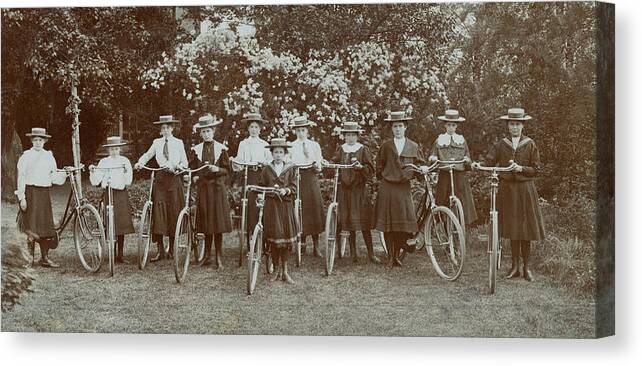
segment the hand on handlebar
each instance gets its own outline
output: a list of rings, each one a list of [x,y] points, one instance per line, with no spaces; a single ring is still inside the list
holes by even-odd
[[[430,172],[430,168],[427,166],[422,166],[424,165],[420,166],[420,169],[421,173],[425,175],[429,173]]]
[[[430,163],[436,163],[434,162],[438,161],[438,157],[434,155],[431,155],[428,160],[429,160]]]
[[[479,168],[480,166],[481,168],[481,164],[478,162],[472,162],[471,164],[471,168],[474,170]]]

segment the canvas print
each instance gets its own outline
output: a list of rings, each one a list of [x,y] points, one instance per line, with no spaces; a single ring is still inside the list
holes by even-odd
[[[614,5],[596,2],[496,3],[423,3],[64,8],[2,8],[2,166],[2,331],[219,334],[590,338],[614,335]]]

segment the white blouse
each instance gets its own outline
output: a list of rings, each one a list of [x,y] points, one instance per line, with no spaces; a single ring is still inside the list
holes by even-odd
[[[393,137],[394,143],[395,145],[397,150],[397,154],[400,156],[403,151],[406,142],[406,138],[405,137],[400,139],[394,138]]]
[[[289,154],[290,160],[293,164],[300,165],[308,164],[312,162],[316,162],[319,167],[323,159],[321,150],[320,145],[316,142],[308,139],[302,140],[298,139],[292,142],[292,146],[289,150]],[[308,157],[306,159],[304,152],[304,143],[306,149],[308,153]]]
[[[96,186],[100,185],[102,188],[106,188],[111,177],[111,186],[113,189],[122,190],[127,186],[131,184],[133,179],[131,162],[126,157],[122,156],[113,157],[109,156],[109,157],[102,158],[96,168],[118,168],[116,169],[105,170],[97,169],[90,172],[90,181],[92,185]],[[124,170],[122,168],[124,164]]]
[[[155,157],[159,167],[169,167],[174,169],[179,168],[188,168],[188,163],[183,141],[173,136],[167,138],[168,146],[169,159],[165,159],[163,152],[165,141],[165,137],[158,138],[154,140],[148,151],[141,156],[138,161],[138,164],[145,165],[151,158]]]
[[[346,153],[353,153],[359,150],[363,146],[361,143],[357,142],[353,145],[350,145],[346,143],[342,144],[342,150]]]
[[[57,164],[52,152],[43,149],[36,151],[33,147],[23,153],[19,159],[17,165],[18,174],[17,181],[17,190],[14,192],[20,201],[25,198],[25,189],[27,185],[42,187],[51,187],[53,184],[60,185],[64,183],[67,175],[63,172],[57,172]]]
[[[240,162],[253,164],[258,163],[263,164],[267,164],[273,160],[269,150],[265,146],[270,145],[266,141],[258,137],[248,137],[240,142],[235,160]]]

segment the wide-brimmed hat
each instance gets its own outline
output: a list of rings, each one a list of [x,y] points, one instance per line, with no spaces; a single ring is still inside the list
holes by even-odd
[[[351,132],[356,133],[361,133],[365,131],[366,130],[361,129],[361,128],[358,122],[354,122],[348,121],[349,122],[344,122],[341,127],[337,130],[340,133],[347,133]]]
[[[465,118],[464,118],[460,116],[458,111],[454,109],[447,109],[444,114],[444,115],[436,117],[440,120],[446,122],[450,122],[459,123],[465,121]]]
[[[410,121],[414,118],[407,116],[405,111],[393,111],[389,113],[388,118],[387,118],[382,121],[387,122],[405,122]]]
[[[268,121],[262,118],[261,114],[259,112],[256,112],[252,113],[246,113],[241,121],[244,123],[258,122],[263,123],[267,123]]]
[[[291,129],[294,129],[298,127],[305,127],[313,125],[314,123],[306,118],[305,116],[299,116],[295,118],[294,118],[291,125],[290,126]]]
[[[106,143],[101,146],[105,147],[108,148],[108,147],[112,147],[123,146],[127,144],[128,143],[124,142],[120,136],[111,136],[106,138]]]
[[[208,114],[201,116],[198,121],[193,127],[195,131],[197,131],[204,128],[213,127],[223,123],[223,121],[218,119],[214,116],[208,113]]]
[[[27,133],[26,136],[30,137],[34,137],[51,138],[51,135],[46,134],[46,130],[47,129],[43,128],[36,127],[31,129],[31,133]]]
[[[154,121],[153,124],[159,125],[166,124],[175,123],[179,123],[180,121],[176,119],[175,120],[173,115],[162,115],[164,116],[160,116],[158,121]]]
[[[284,138],[272,138],[270,141],[269,145],[266,145],[265,148],[273,149],[274,148],[281,147],[286,148],[286,149],[291,147],[291,144]]]
[[[499,117],[499,119],[506,120],[523,121],[527,121],[532,119],[532,117],[526,114],[524,109],[522,108],[512,108],[508,109],[508,114],[503,116]]]

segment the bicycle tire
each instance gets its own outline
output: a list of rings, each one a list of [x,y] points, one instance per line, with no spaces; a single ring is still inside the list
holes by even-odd
[[[151,226],[152,214],[152,201],[148,201],[144,204],[139,224],[139,228],[137,236],[138,238],[138,266],[140,270],[144,269],[148,262],[149,256],[149,252],[152,240]]]
[[[247,294],[252,295],[255,289],[258,277],[261,259],[262,241],[263,235],[262,226],[259,222],[256,226],[250,240],[250,246],[247,255]]]
[[[433,209],[427,219],[424,226],[424,234],[426,238],[426,249],[435,270],[439,276],[448,281],[454,281],[458,279],[462,272],[465,261],[465,242],[461,240],[461,236],[462,229],[454,213],[448,208],[444,206],[438,206]]]
[[[248,206],[247,199],[241,199],[241,215],[239,227],[239,252],[238,267],[241,267],[243,265],[243,261],[245,249],[247,245],[246,241],[247,229],[247,208]]]
[[[326,244],[325,253],[325,272],[326,276],[329,276],[333,270],[336,251],[337,218],[337,217],[337,202],[330,204],[326,218],[326,223],[325,228],[326,236],[325,240]]]
[[[496,292],[497,274],[499,254],[499,241],[497,224],[497,216],[495,215],[492,219],[488,229],[488,239],[490,244],[491,250],[489,254],[489,290],[490,294],[494,294]]]
[[[463,230],[464,239],[465,241],[466,233],[466,222],[464,213],[463,206],[459,198],[455,196],[451,196],[450,201],[450,208],[451,210],[455,215],[459,222],[461,227]]]
[[[297,230],[297,240],[295,244],[295,257],[296,267],[300,267],[302,262],[302,244],[303,246],[302,239],[302,208],[300,200],[295,200],[295,219]]]
[[[184,282],[188,271],[194,236],[189,216],[189,208],[184,208],[180,213],[176,225],[174,243],[174,272],[177,283],[181,283]]]
[[[94,273],[101,269],[103,249],[106,244],[105,233],[101,217],[95,207],[88,203],[81,206],[76,212],[74,227],[74,243],[78,257],[84,269],[89,272]]]

